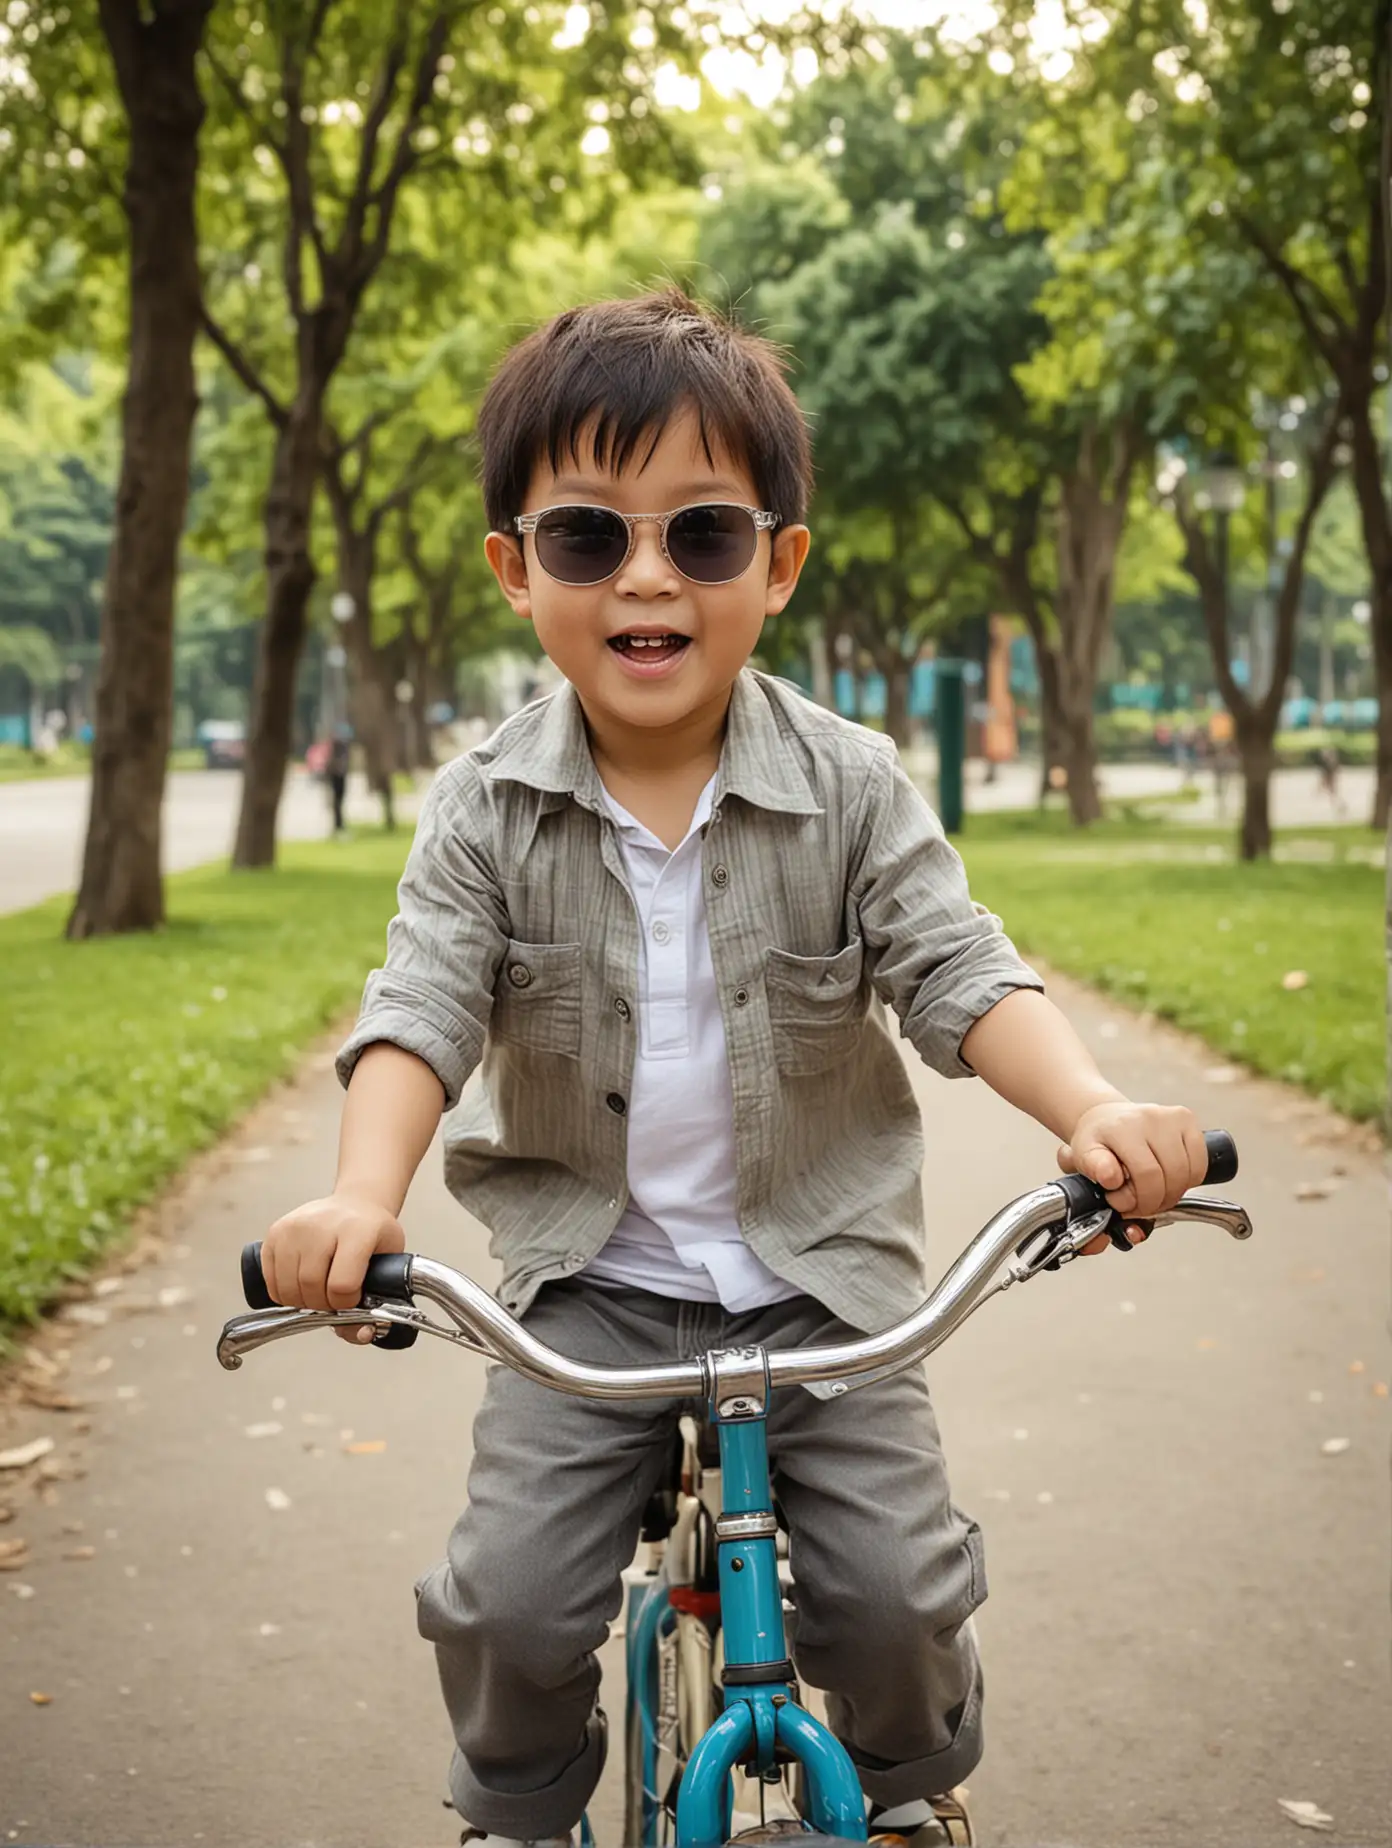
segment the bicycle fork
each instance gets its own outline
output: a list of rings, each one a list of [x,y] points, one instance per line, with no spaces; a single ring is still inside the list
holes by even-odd
[[[710,1411],[718,1432],[722,1478],[722,1509],[715,1528],[724,1650],[725,1709],[691,1754],[678,1794],[676,1848],[717,1848],[725,1840],[731,1772],[742,1762],[758,1777],[776,1778],[780,1754],[798,1760],[805,1774],[809,1819],[819,1833],[863,1843],[866,1836],[864,1799],[855,1769],[843,1746],[794,1700],[794,1668],[787,1656],[765,1427],[768,1394],[761,1350],[737,1350],[710,1357],[714,1363],[727,1362],[738,1381],[723,1382],[718,1364]]]

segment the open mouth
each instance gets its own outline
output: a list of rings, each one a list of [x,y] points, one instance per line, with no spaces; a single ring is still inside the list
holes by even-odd
[[[690,644],[690,638],[677,632],[662,634],[644,634],[626,633],[609,638],[608,646],[623,658],[636,666],[656,665],[676,659]]]

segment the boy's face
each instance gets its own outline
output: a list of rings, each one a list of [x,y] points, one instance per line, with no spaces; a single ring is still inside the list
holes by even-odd
[[[811,540],[806,525],[759,532],[752,562],[734,581],[712,585],[692,581],[663,554],[656,522],[637,525],[630,554],[615,574],[594,585],[573,586],[548,575],[537,559],[535,535],[489,534],[486,556],[514,612],[534,623],[543,651],[576,689],[592,723],[660,731],[702,714],[722,715],[730,686],[754,650],[765,618],[782,610],[793,592]],[[747,467],[715,448],[713,466],[704,453],[695,414],[686,411],[666,427],[644,467],[635,460],[617,475],[599,467],[587,441],[580,444],[581,465],[564,462],[558,475],[544,459],[535,469],[523,510],[527,514],[562,505],[604,507],[629,515],[663,513],[705,502],[732,502],[749,508],[761,505]],[[685,637],[685,645],[649,648],[619,638],[636,635]]]

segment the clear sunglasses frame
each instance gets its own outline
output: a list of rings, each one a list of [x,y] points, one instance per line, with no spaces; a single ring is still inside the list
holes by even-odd
[[[659,527],[658,539],[663,556],[687,580],[710,588],[737,581],[750,567],[757,552],[757,533],[774,529],[780,522],[776,513],[736,503],[719,501],[699,501],[665,513],[627,515],[618,510],[587,503],[561,503],[515,518],[514,524],[518,535],[535,534],[540,521],[550,514],[578,507],[585,511],[610,513],[627,528],[628,543],[623,557],[610,572],[601,577],[578,584],[557,577],[553,580],[573,588],[591,588],[608,580],[622,571],[632,555],[635,543],[635,528],[640,523],[656,523]],[[731,507],[748,514],[752,519],[756,535],[756,548],[749,561],[729,578],[714,580],[690,577],[671,556],[667,546],[667,530],[670,522],[681,514],[702,507]],[[538,563],[547,570],[538,553]]]

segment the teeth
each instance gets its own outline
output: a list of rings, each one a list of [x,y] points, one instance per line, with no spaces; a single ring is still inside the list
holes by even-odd
[[[628,635],[623,638],[630,646],[639,648],[654,647],[662,647],[681,639],[674,635],[658,636],[646,636]]]

